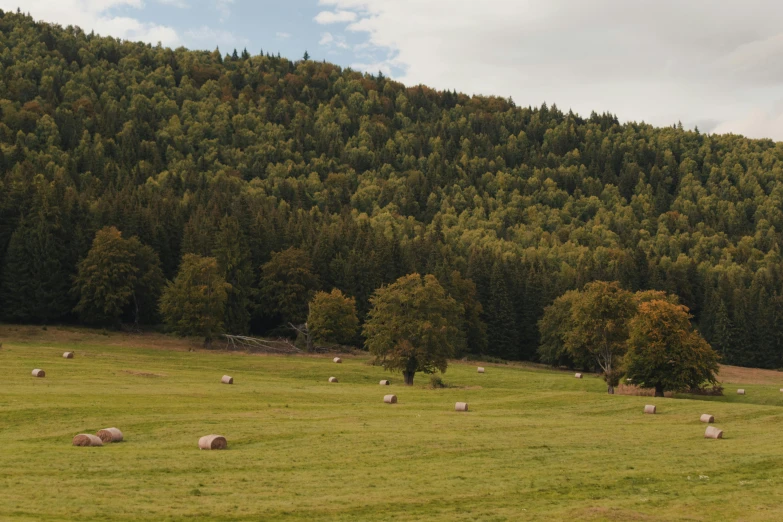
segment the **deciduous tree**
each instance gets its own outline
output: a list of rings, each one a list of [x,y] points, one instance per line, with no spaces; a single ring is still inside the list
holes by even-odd
[[[618,282],[597,281],[586,285],[583,291],[572,302],[570,327],[565,336],[565,345],[575,358],[591,357],[601,369],[610,394],[614,393],[614,387],[618,384],[621,373],[619,366],[626,349],[628,334],[627,322],[635,314],[636,308],[633,294],[621,288]]]
[[[224,332],[224,316],[226,300],[230,286],[221,275],[215,258],[203,257],[193,254],[185,254],[174,282],[169,282],[161,297],[160,311],[170,329],[180,335],[203,336],[205,347],[210,347],[212,339]]]
[[[715,384],[718,367],[718,355],[692,326],[687,307],[662,300],[651,300],[640,304],[638,314],[629,321],[628,351],[625,357],[626,374],[637,384],[643,387],[655,388],[655,396],[664,396],[665,391],[676,391],[699,387],[706,383]]]
[[[431,275],[421,276],[415,273],[400,278],[393,284],[379,288],[370,299],[372,307],[363,328],[367,349],[386,370],[401,371],[406,385],[412,385],[416,372],[433,373],[437,371],[445,372],[448,365],[448,360],[464,342],[464,335],[459,326],[461,321],[462,307],[448,295],[435,277]]]
[[[78,273],[75,279],[73,291],[79,298],[75,310],[86,323],[116,322],[126,313],[132,316],[135,324],[139,323],[140,314],[144,311],[144,304],[156,302],[162,288],[164,281],[157,254],[148,246],[141,243],[136,236],[126,240],[116,227],[106,227],[96,233],[92,246],[86,257],[79,264]]]
[[[317,342],[348,344],[355,340],[359,324],[356,312],[355,299],[344,295],[339,289],[333,289],[330,293],[322,292],[317,292],[310,304],[307,325],[308,331]]]

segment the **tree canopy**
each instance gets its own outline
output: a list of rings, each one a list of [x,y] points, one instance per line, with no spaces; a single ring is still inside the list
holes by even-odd
[[[464,342],[464,333],[459,327],[463,309],[443,288],[433,275],[422,276],[414,273],[400,278],[394,283],[376,290],[371,299],[372,307],[363,328],[367,349],[385,369],[402,372],[406,385],[412,385],[416,372],[433,373],[437,371],[446,372],[448,359],[453,356]]]
[[[373,291],[409,273],[436,274],[454,295],[465,295],[445,277],[455,271],[475,285],[475,301],[462,320],[471,320],[466,351],[513,359],[538,358],[539,321],[554,298],[596,280],[617,281],[630,291],[657,290],[677,295],[693,316],[697,329],[729,364],[783,367],[783,290],[783,144],[733,135],[707,134],[673,125],[657,128],[642,122],[621,122],[612,114],[579,115],[552,105],[518,106],[511,100],[401,84],[382,75],[365,74],[329,63],[242,52],[231,55],[130,42],[36,21],[21,13],[0,11],[0,320],[32,322],[75,321],[78,298],[69,288],[98,231],[109,225],[155,250],[165,277],[173,280],[186,253],[217,258],[221,275],[232,285],[223,315],[231,331],[264,334],[291,320],[304,320],[312,292],[299,292],[279,310],[264,306],[282,296],[263,279],[260,268],[290,247],[301,250],[319,284],[309,290],[336,288],[355,300],[360,323],[366,319]],[[158,317],[141,317],[142,324],[155,324]]]
[[[73,290],[80,297],[75,309],[83,320],[90,323],[115,322],[124,314],[130,315],[137,325],[142,314],[149,317],[151,312],[156,306],[164,281],[157,254],[148,246],[141,244],[137,237],[124,239],[120,231],[113,227],[107,227],[98,231],[87,255],[79,264]]]
[[[640,303],[638,312],[629,322],[628,352],[625,357],[626,374],[636,385],[656,389],[656,396],[663,396],[666,390],[679,391],[702,387],[705,384],[715,384],[718,367],[718,355],[691,325],[687,307],[662,300],[652,300]]]
[[[308,330],[316,341],[328,343],[349,344],[355,341],[358,331],[359,322],[356,312],[355,299],[345,296],[339,289],[333,289],[330,293],[317,291],[310,305],[307,321]]]
[[[224,332],[224,316],[228,293],[231,289],[221,274],[216,259],[187,253],[184,257],[176,278],[166,286],[160,301],[160,311],[166,323],[171,330],[179,335],[204,337],[204,345],[208,347],[213,339]]]

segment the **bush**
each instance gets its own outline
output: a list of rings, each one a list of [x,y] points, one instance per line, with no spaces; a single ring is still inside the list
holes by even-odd
[[[430,379],[430,383],[429,387],[433,389],[444,388],[448,387],[447,386],[439,375],[431,375]]]

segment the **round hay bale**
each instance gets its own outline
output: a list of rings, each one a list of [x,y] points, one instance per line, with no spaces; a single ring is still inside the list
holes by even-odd
[[[333,360],[334,363],[342,363],[342,361],[340,357],[335,357]]]
[[[218,435],[213,434],[201,437],[198,443],[199,449],[206,450],[222,450],[227,448],[227,442],[225,437]]]
[[[103,443],[110,443],[121,442],[123,439],[123,434],[119,429],[115,428],[107,428],[99,431],[96,435],[101,439]]]
[[[484,367],[478,367],[477,370],[478,373],[484,373],[485,371]]]
[[[745,390],[743,389],[738,389],[737,392],[738,395],[745,395]]]
[[[457,402],[455,405],[455,411],[461,411],[465,412],[468,411],[468,403],[464,402]]]
[[[73,359],[74,357],[74,352],[66,352],[63,354],[63,358],[68,359]]]
[[[328,382],[333,383],[337,383],[339,382],[337,378],[335,377],[330,377],[328,380]]]
[[[575,373],[574,377],[578,379],[582,379],[582,374],[580,373]]]
[[[379,383],[379,385],[386,386],[390,385],[390,381],[388,380],[381,380]]]
[[[656,406],[652,405],[645,405],[644,409],[644,413],[647,414],[655,414],[656,412]]]
[[[714,423],[714,416],[713,416],[709,414],[703,414],[699,417],[701,422],[710,423]]]
[[[233,384],[233,377],[226,375],[224,375],[221,380],[221,383],[226,384]]]
[[[384,403],[393,404],[397,403],[397,396],[392,394],[388,395],[385,395],[383,401],[384,399]]]
[[[73,446],[86,447],[98,447],[103,446],[102,440],[98,437],[94,435],[90,434],[79,434],[73,438],[72,442]]]
[[[723,431],[713,426],[707,426],[704,437],[714,439],[719,439],[723,438]]]
[[[782,389],[781,387],[780,392],[783,392],[783,388]]]
[[[41,378],[45,377],[45,371],[41,369],[34,369],[32,372],[32,376]]]

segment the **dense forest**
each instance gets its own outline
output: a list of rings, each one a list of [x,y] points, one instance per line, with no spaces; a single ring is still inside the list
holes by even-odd
[[[7,12],[0,15],[0,307],[5,322],[82,322],[87,305],[73,287],[98,231],[109,225],[145,247],[144,260],[156,255],[164,278],[172,281],[185,254],[214,257],[230,288],[226,328],[234,333],[268,334],[287,320],[269,305],[275,270],[300,264],[315,290],[339,289],[355,300],[360,322],[365,320],[372,291],[409,273],[432,274],[483,323],[468,335],[467,351],[511,359],[536,359],[542,310],[561,294],[596,280],[618,281],[627,290],[655,289],[673,293],[690,309],[698,329],[728,364],[783,368],[783,269],[783,143],[635,123],[620,124],[612,114],[576,115],[553,106],[517,107],[511,99],[475,96],[414,86],[320,62],[260,54],[191,51],[127,42],[35,21],[24,14]],[[161,321],[151,296],[135,296],[135,306],[123,311],[123,319],[153,326]]]

